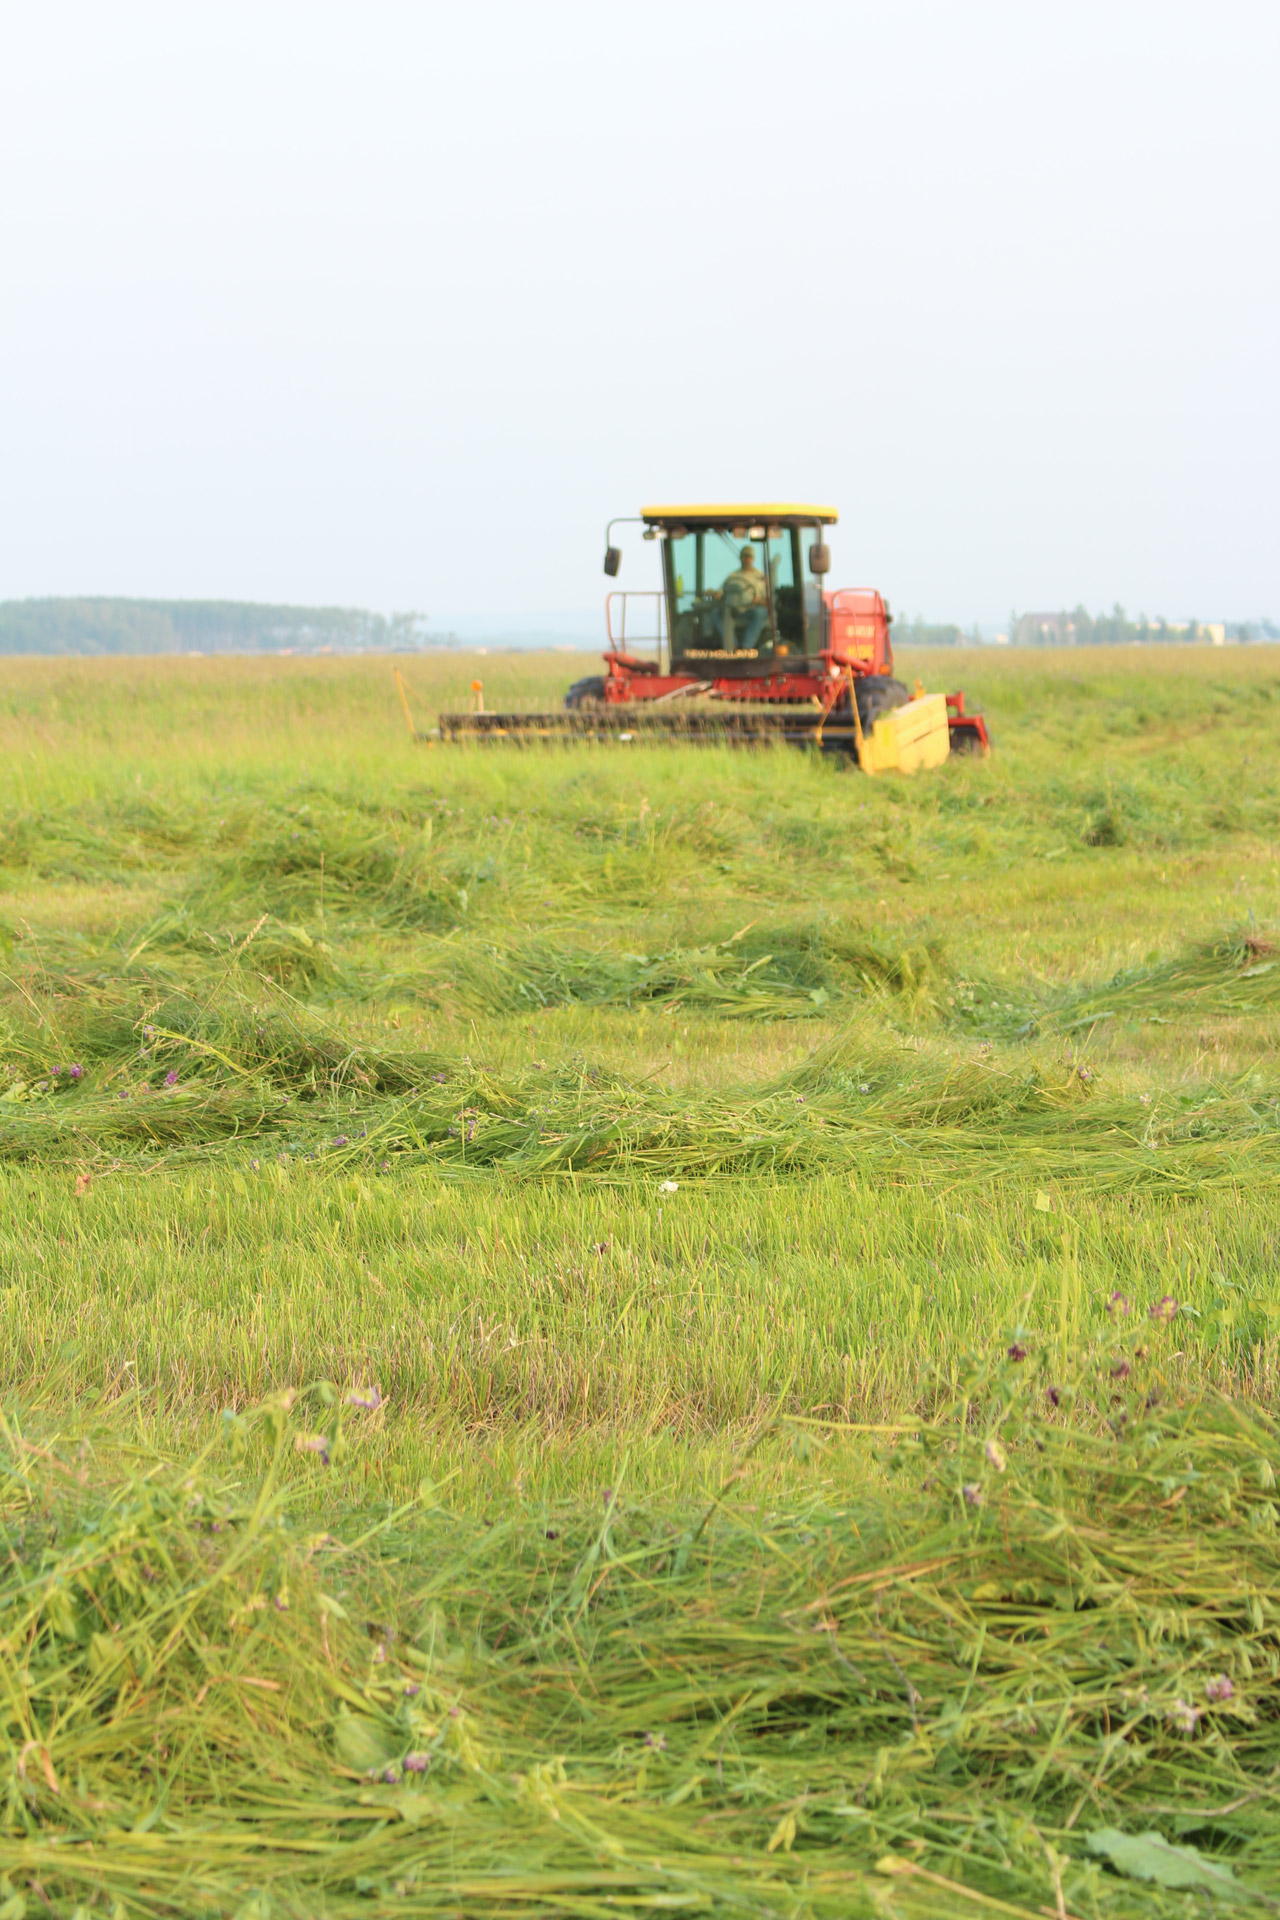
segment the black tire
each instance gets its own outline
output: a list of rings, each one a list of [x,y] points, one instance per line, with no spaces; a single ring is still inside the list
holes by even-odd
[[[605,705],[605,676],[593,675],[579,680],[572,684],[565,696],[564,705],[567,710],[595,710]]]
[[[976,725],[969,722],[967,717],[950,728],[950,746],[952,754],[969,753],[980,753],[984,747]]]
[[[876,719],[891,711],[908,703],[910,695],[905,685],[889,675],[866,675],[853,682],[860,723],[864,732],[869,731]]]

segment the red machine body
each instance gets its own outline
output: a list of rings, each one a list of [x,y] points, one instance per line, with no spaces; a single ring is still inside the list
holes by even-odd
[[[700,676],[689,671],[663,671],[661,662],[631,653],[621,642],[613,643],[613,603],[628,596],[611,594],[606,601],[606,621],[611,643],[604,656],[607,671],[600,691],[607,707],[643,702],[672,701],[686,695],[711,695],[723,702],[818,707],[829,713],[858,679],[893,675],[894,660],[890,631],[892,617],[882,595],[874,589],[845,589],[823,593],[824,625],[831,641],[814,659],[801,657],[792,669],[776,658],[771,672],[746,677]],[[966,711],[966,695],[961,691],[946,695],[948,724],[953,751],[990,751],[990,739],[983,715]]]
[[[851,676],[892,674],[893,656],[889,632],[891,617],[882,595],[875,590],[841,589],[822,594],[824,631],[830,640],[815,656],[800,654],[790,666],[785,643],[775,651],[772,669],[731,677],[710,671],[704,676],[689,670],[686,654],[680,669],[663,672],[659,662],[632,654],[613,639],[613,603],[631,596],[611,594],[606,603],[606,622],[611,644],[603,655],[608,669],[603,694],[607,703],[670,698],[686,692],[711,692],[721,699],[778,705],[797,703],[831,705]],[[714,668],[714,656],[707,657],[708,669]]]

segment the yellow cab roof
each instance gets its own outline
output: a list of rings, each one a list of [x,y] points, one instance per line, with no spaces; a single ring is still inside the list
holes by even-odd
[[[733,526],[766,523],[775,525],[806,526],[835,523],[839,516],[834,507],[797,503],[757,503],[667,505],[642,507],[641,518],[647,523],[659,525],[700,525]]]

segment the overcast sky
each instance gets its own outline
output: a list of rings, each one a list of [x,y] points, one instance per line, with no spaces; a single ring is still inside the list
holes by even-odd
[[[216,0],[2,0],[0,55],[0,598],[58,592],[242,598],[427,610],[443,627],[471,612],[519,620],[600,604],[604,520],[656,499],[807,498],[837,504],[833,584],[877,584],[901,611],[968,620],[1083,601],[1178,617],[1280,616],[1277,358],[1280,9],[1275,0],[927,3],[507,0]],[[626,577],[638,584],[652,552],[631,538]]]

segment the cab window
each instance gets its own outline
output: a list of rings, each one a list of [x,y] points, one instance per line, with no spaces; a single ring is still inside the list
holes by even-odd
[[[791,529],[775,527],[717,527],[673,532],[668,541],[674,613],[672,628],[674,652],[695,655],[722,652],[749,658],[802,651],[804,627],[796,564],[796,537]]]

